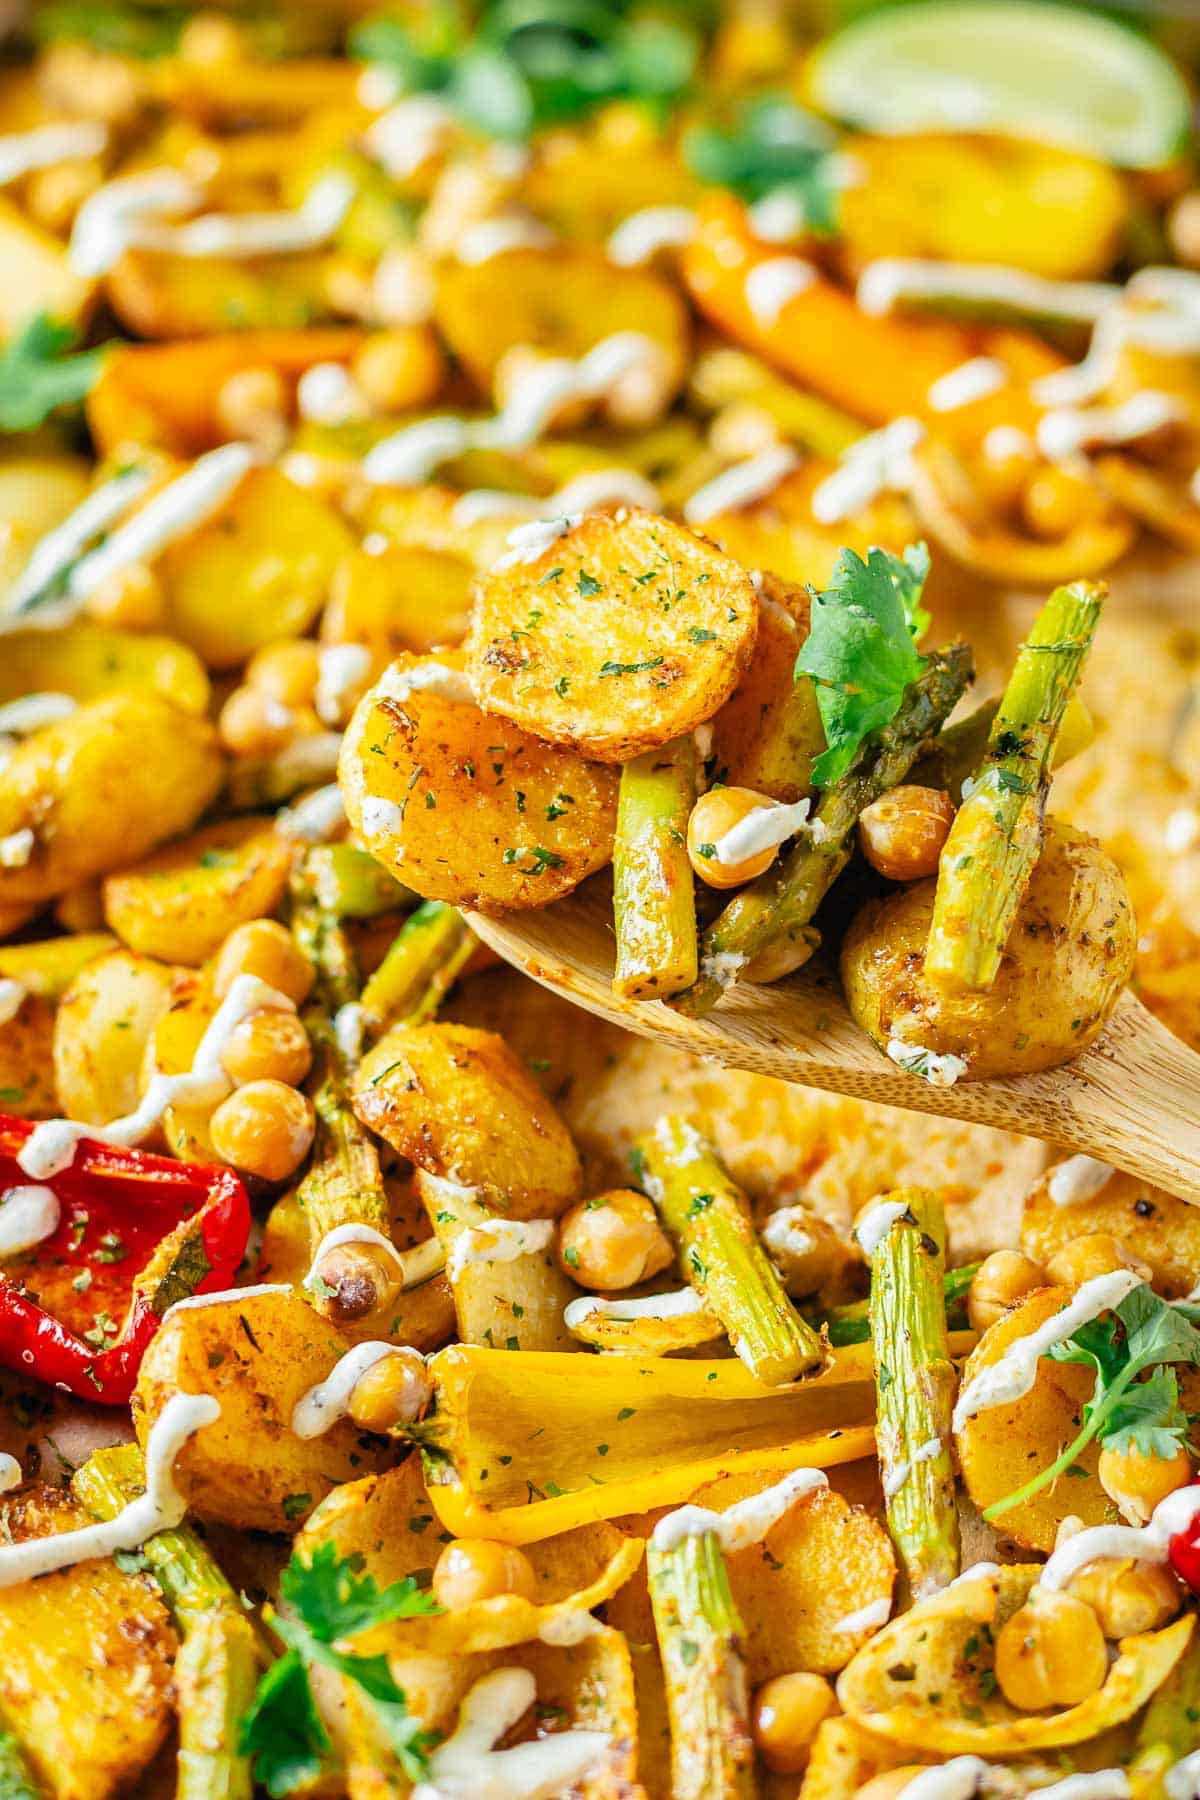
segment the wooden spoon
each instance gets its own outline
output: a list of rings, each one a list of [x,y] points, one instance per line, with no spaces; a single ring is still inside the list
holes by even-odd
[[[628,1002],[611,992],[614,952],[610,890],[597,880],[547,909],[495,916],[469,915],[473,931],[502,957],[545,987],[614,1023],[687,1052],[792,1082],[906,1108],[987,1124],[1088,1153],[1200,1205],[1200,1057],[1164,1027],[1129,991],[1124,994],[1101,1038],[1074,1061],[1043,1073],[936,1087],[892,1064],[851,1019],[836,973],[819,961],[769,987],[741,983],[704,1019],[685,1018],[662,1002]]]

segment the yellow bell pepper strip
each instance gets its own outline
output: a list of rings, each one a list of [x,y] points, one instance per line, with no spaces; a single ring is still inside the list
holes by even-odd
[[[677,1244],[682,1273],[722,1322],[739,1357],[761,1382],[777,1387],[822,1368],[825,1354],[820,1334],[799,1315],[755,1232],[747,1198],[725,1172],[711,1146],[685,1118],[666,1116],[637,1141],[634,1157],[639,1179]]]
[[[1174,1766],[1196,1750],[1200,1731],[1200,1640],[1193,1639],[1144,1712],[1137,1736],[1135,1755],[1129,1769],[1132,1792],[1136,1800],[1168,1800],[1164,1779]]]
[[[479,946],[458,910],[444,902],[424,901],[411,913],[363,990],[362,1001],[367,1032],[373,1040],[388,1024],[399,1020],[418,1025],[435,1016],[440,1003]]]
[[[616,833],[613,852],[616,955],[613,990],[624,998],[644,1000],[667,997],[694,983],[698,971],[694,881],[686,850],[687,821],[696,796],[696,748],[691,734],[625,763],[621,772]]]
[[[435,1394],[431,1416],[406,1434],[422,1448],[430,1499],[443,1527],[456,1536],[479,1536],[517,1544],[537,1541],[580,1524],[680,1502],[722,1473],[832,1466],[872,1454],[874,1397],[870,1347],[865,1344],[831,1354],[826,1370],[791,1388],[767,1388],[734,1358],[712,1361],[505,1351],[457,1344],[437,1353],[428,1363]]]

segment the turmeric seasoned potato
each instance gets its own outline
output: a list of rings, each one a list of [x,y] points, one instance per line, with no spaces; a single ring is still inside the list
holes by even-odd
[[[615,513],[589,513],[569,531],[481,577],[467,650],[467,670],[480,705],[553,742],[570,745],[601,761],[620,762],[668,742],[707,720],[731,694],[753,651],[758,617],[757,595],[746,570],[685,529],[639,509],[623,509]]]
[[[0,702],[39,692],[64,693],[83,703],[123,689],[157,694],[187,712],[204,715],[210,700],[210,686],[203,664],[194,652],[171,638],[94,624],[85,620],[58,631],[28,630],[6,633],[0,669]]]
[[[442,652],[436,660],[402,656],[362,700],[344,736],[338,771],[347,815],[361,841],[397,878],[427,897],[486,911],[540,906],[568,892],[610,859],[616,819],[617,778],[613,771],[484,714],[464,696],[449,697],[437,687],[462,682],[460,653]]]
[[[35,544],[43,535],[57,526],[84,498],[89,488],[89,471],[84,461],[71,457],[26,455],[7,458],[0,463],[0,593],[5,593],[21,573]],[[5,610],[5,603],[0,600],[0,617]]]
[[[197,967],[215,953],[230,930],[240,923],[274,914],[285,892],[292,852],[288,839],[274,830],[270,818],[250,817],[223,821],[159,851],[139,865],[108,877],[102,889],[106,921],[128,947],[142,954]]]
[[[361,643],[367,645],[381,664],[406,651],[422,653],[460,642],[468,629],[473,566],[463,557],[417,546],[388,545],[371,554],[358,549],[344,559],[335,571],[329,602],[321,618],[321,638],[328,643]]]
[[[88,964],[65,992],[55,1015],[53,1053],[59,1104],[70,1117],[99,1125],[134,1111],[141,1093],[143,1061],[155,1028],[172,1001],[173,970],[160,962],[119,949]]]
[[[1087,1366],[1041,1358],[1034,1386],[1024,1398],[1010,1405],[988,1407],[966,1422],[955,1438],[964,1483],[980,1511],[1015,1492],[1055,1458],[1078,1431],[1082,1408],[1094,1388],[1094,1370]],[[1004,1513],[998,1527],[1019,1546],[1048,1552],[1053,1548],[1060,1520],[1069,1512],[1088,1525],[1116,1522],[1117,1510],[1100,1485],[1096,1471],[1100,1452],[1094,1443],[1086,1447],[1072,1469],[1072,1480],[1048,1487]],[[1070,1301],[1071,1289],[1048,1286],[1034,1291],[998,1319],[985,1333],[963,1366],[962,1385],[1001,1359],[1015,1340],[1037,1329]]]
[[[315,255],[297,255],[269,261],[265,270],[254,261],[225,258],[194,259],[147,250],[129,250],[106,278],[107,295],[117,316],[136,336],[153,339],[198,337],[227,332],[232,326],[253,330],[302,328],[322,306],[321,259]]]
[[[328,504],[269,466],[252,470],[219,515],[167,549],[159,566],[167,596],[168,627],[215,669],[238,666],[266,643],[307,632],[325,603],[337,562],[352,548],[352,537]]]
[[[807,770],[826,746],[812,682],[795,679],[795,661],[809,628],[810,600],[806,590],[764,572],[760,594],[758,630],[752,658],[731,698],[712,719],[712,764],[716,778],[732,786],[745,787],[791,804],[810,792]]]
[[[122,693],[81,706],[73,714],[26,739],[5,763],[0,798],[0,839],[28,831],[33,837],[28,859],[0,867],[0,902],[43,901],[98,876],[189,828],[213,798],[221,783],[222,761],[211,724],[151,694]]]
[[[1119,1238],[1131,1255],[1149,1266],[1154,1289],[1169,1299],[1181,1299],[1195,1287],[1200,1266],[1200,1209],[1127,1172],[1113,1169],[1099,1191],[1080,1202],[1058,1204],[1051,1195],[1052,1167],[1025,1197],[1021,1218],[1021,1249],[1042,1266],[1071,1240],[1084,1235],[1102,1233]]]
[[[467,1187],[491,1185],[503,1195],[511,1218],[556,1216],[578,1195],[582,1179],[578,1158],[565,1126],[522,1064],[497,1034],[462,1025],[393,1026],[374,1046],[359,1066],[352,1093],[353,1106],[361,1121],[422,1169]]]
[[[0,1110],[14,1116],[33,1119],[53,1116],[58,1111],[53,1052],[55,1025],[55,1009],[48,1001],[34,994],[28,994],[17,1012],[0,1027]]]
[[[924,976],[924,953],[933,907],[935,879],[920,881],[866,905],[853,922],[842,949],[841,970],[850,1009],[857,1022],[883,1048],[891,1039],[965,1060],[964,1080],[1049,1069],[1074,1057],[1099,1035],[1132,971],[1136,931],[1129,896],[1119,869],[1091,837],[1053,819],[1047,822],[1044,847],[1020,906],[992,988],[947,994]]]
[[[46,1800],[108,1800],[108,1796],[130,1792],[165,1740],[172,1719],[172,1664],[178,1643],[157,1585],[150,1575],[125,1570],[103,1557],[0,1590],[0,1702],[6,1723],[15,1730]],[[5,1502],[6,1540],[20,1542],[93,1524],[91,1517],[57,1490],[36,1486]]]
[[[143,1358],[133,1404],[135,1425],[143,1445],[164,1404],[177,1392],[216,1397],[221,1414],[192,1437],[176,1461],[176,1479],[199,1518],[242,1528],[294,1533],[314,1507],[339,1484],[385,1466],[385,1447],[344,1418],[318,1439],[300,1439],[290,1427],[294,1407],[308,1389],[326,1378],[347,1347],[340,1333],[298,1295],[288,1290],[253,1293],[175,1312],[161,1327]]]
[[[582,248],[520,248],[475,264],[449,262],[438,280],[435,320],[450,349],[482,390],[490,389],[506,351],[533,344],[545,354],[576,358],[615,333],[629,331],[649,337],[663,356],[662,411],[682,377],[688,337],[687,313],[676,290],[651,271],[616,268],[596,253]]]

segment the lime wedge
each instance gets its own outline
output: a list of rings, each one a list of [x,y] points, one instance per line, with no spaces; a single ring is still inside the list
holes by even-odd
[[[1172,160],[1185,144],[1191,126],[1190,92],[1175,67],[1152,43],[1103,16],[1037,0],[919,0],[858,19],[816,49],[807,72],[808,97],[820,112],[885,136],[922,131],[970,131],[1024,138],[1083,152],[1120,166],[1157,169]]]

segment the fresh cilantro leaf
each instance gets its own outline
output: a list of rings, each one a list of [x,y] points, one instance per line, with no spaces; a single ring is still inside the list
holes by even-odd
[[[783,96],[759,97],[742,108],[730,129],[710,125],[693,128],[684,138],[683,155],[690,169],[701,181],[728,188],[748,203],[786,194],[796,202],[798,223],[820,233],[833,232],[836,221],[836,186],[828,132],[822,124]]]
[[[98,349],[69,356],[63,355],[76,339],[73,329],[41,313],[0,351],[0,430],[15,433],[37,429],[56,409],[78,403],[88,394],[98,377],[103,352]]]
[[[919,603],[929,564],[928,552],[922,543],[906,550],[900,558],[872,547],[865,561],[849,548],[841,552],[830,587],[812,595],[810,630],[797,658],[796,675],[807,674],[813,682],[827,746],[813,766],[813,782],[826,789],[844,776],[867,735],[888,725],[898,712],[906,689],[926,667],[913,642],[929,620]]]
[[[1189,1428],[1189,1417],[1180,1404],[1178,1382],[1174,1369],[1160,1366],[1127,1390],[1111,1409],[1103,1433],[1104,1447],[1125,1453],[1135,1450],[1143,1456],[1170,1459],[1183,1447]]]
[[[372,1576],[358,1574],[351,1560],[340,1558],[333,1544],[319,1546],[307,1562],[294,1555],[281,1577],[280,1590],[289,1612],[271,1617],[271,1623],[287,1649],[261,1680],[252,1705],[241,1723],[239,1740],[242,1751],[253,1756],[255,1777],[273,1797],[288,1794],[321,1774],[323,1758],[330,1746],[311,1693],[308,1670],[313,1663],[326,1666],[356,1683],[372,1703],[380,1729],[408,1777],[417,1782],[427,1771],[427,1752],[433,1739],[408,1712],[404,1692],[395,1683],[385,1654],[359,1656],[338,1646],[347,1639],[392,1620],[437,1612],[436,1603],[409,1577],[379,1590]]]

